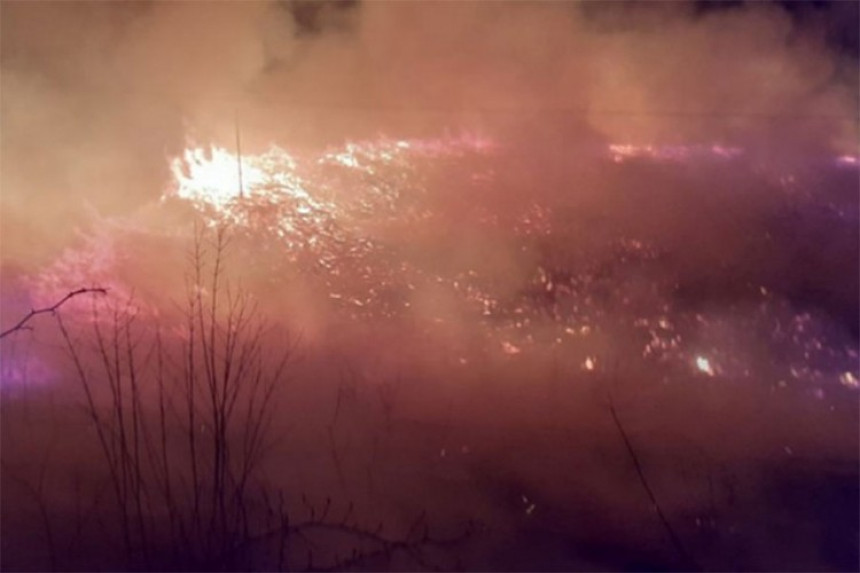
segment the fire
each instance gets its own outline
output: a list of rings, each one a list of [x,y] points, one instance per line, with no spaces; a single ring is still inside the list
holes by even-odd
[[[383,137],[374,140],[351,142],[321,151],[291,153],[275,145],[263,154],[238,156],[223,148],[190,146],[170,163],[175,184],[161,198],[175,197],[191,203],[203,214],[215,220],[226,221],[248,228],[261,229],[261,224],[275,236],[284,239],[288,247],[312,243],[343,242],[347,235],[369,217],[380,220],[395,218],[400,222],[426,216],[416,210],[424,191],[421,178],[416,176],[418,162],[488,152],[496,147],[487,137],[462,132],[459,136],[422,140],[399,140]]]
[[[171,171],[177,184],[176,195],[180,198],[196,202],[201,201],[223,208],[229,202],[242,194],[246,189],[250,190],[259,186],[265,179],[265,174],[258,168],[244,160],[240,161],[238,157],[221,148],[211,146],[208,150],[201,148],[187,148],[181,158],[174,159],[171,163]]]
[[[715,372],[708,358],[701,356],[696,356],[696,366],[699,371],[710,376],[714,376]]]
[[[540,265],[522,292],[496,288],[493,277],[477,262],[445,274],[401,244],[410,242],[410,231],[444,232],[447,212],[438,210],[432,170],[454,164],[457,189],[476,192],[481,208],[464,214],[467,222],[513,233],[512,243],[525,250],[536,238],[548,239],[560,230],[551,205],[535,199],[507,220],[493,210],[491,190],[499,177],[486,161],[470,162],[477,154],[491,153],[498,146],[486,137],[464,135],[423,140],[386,138],[352,142],[319,150],[287,150],[274,146],[262,153],[237,155],[223,148],[192,145],[170,161],[174,182],[164,193],[161,208],[169,211],[175,199],[192,206],[206,224],[226,222],[252,246],[255,268],[273,277],[299,276],[325,299],[320,307],[351,319],[374,318],[398,319],[416,314],[415,293],[440,292],[455,299],[471,321],[480,326],[488,348],[500,355],[528,357],[540,349],[542,328],[559,345],[576,348],[577,370],[599,372],[609,360],[596,345],[614,332],[635,332],[634,354],[658,364],[682,364],[693,373],[710,377],[755,377],[755,367],[742,345],[726,346],[740,332],[756,332],[761,316],[690,314],[672,308],[661,296],[662,283],[655,282],[640,313],[613,315],[594,293],[605,284],[596,278],[601,260],[585,261],[578,267],[553,274]],[[112,302],[131,300],[133,291],[123,253],[148,230],[125,219],[105,225],[78,249],[71,249],[33,280],[33,300],[53,301],[70,290],[68,285],[96,284],[110,288]],[[769,342],[793,358],[775,375],[819,383],[828,376],[846,388],[858,388],[856,350],[835,348],[813,316],[796,314],[763,286],[763,315],[778,322]],[[622,145],[609,146],[607,160],[690,161],[708,158],[722,162],[745,152],[717,145],[663,147]],[[640,237],[619,237],[611,251],[624,264],[650,264],[662,255],[657,246]],[[626,304],[628,292],[619,287],[611,300]],[[155,317],[158,310],[145,308],[140,300],[138,315]],[[79,309],[84,317],[92,315],[91,303]],[[462,168],[477,164],[482,171],[476,174]]]
[[[743,150],[737,147],[726,146],[718,143],[708,145],[647,145],[625,144],[612,144],[608,146],[609,155],[615,163],[621,163],[627,160],[640,158],[654,161],[681,162],[696,158],[715,160],[724,160],[733,159],[742,154]]]

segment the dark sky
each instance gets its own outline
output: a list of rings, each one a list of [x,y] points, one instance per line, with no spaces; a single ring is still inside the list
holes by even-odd
[[[798,27],[822,26],[828,44],[835,50],[855,58],[860,57],[860,2],[849,0],[759,0],[759,4],[770,3],[789,13]],[[298,34],[313,34],[322,32],[326,26],[326,15],[331,12],[360,10],[361,0],[326,1],[300,0],[280,0],[283,7],[292,14],[298,26]],[[588,14],[612,13],[621,14],[635,12],[639,10],[653,10],[653,7],[634,6],[636,0],[626,2],[622,0],[610,2],[584,2],[572,8]],[[704,15],[720,12],[743,10],[749,3],[743,0],[695,0],[690,4],[693,14]]]

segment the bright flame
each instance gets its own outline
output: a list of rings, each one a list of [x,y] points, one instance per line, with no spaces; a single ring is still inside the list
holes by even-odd
[[[241,191],[240,187],[240,163],[238,157],[221,148],[212,147],[207,150],[200,148],[191,148],[184,151],[182,158],[174,159],[171,163],[171,170],[177,183],[176,194],[183,199],[206,202],[222,208],[230,201],[239,196],[241,192],[260,186],[266,179],[263,171],[243,160],[241,164]]]

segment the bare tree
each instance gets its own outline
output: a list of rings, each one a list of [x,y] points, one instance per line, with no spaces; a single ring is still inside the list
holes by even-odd
[[[64,304],[69,300],[78,296],[89,293],[94,294],[107,294],[107,289],[98,287],[91,288],[81,288],[67,293],[64,297],[54,304],[50,306],[38,309],[32,309],[13,326],[1,332],[0,333],[0,339],[19,331],[29,329],[28,321],[41,314],[54,314]]]
[[[320,510],[302,496],[306,517],[300,520],[291,519],[289,501],[283,492],[273,495],[261,476],[261,464],[274,442],[273,416],[277,410],[277,395],[286,382],[295,343],[289,340],[277,348],[268,343],[270,330],[254,299],[248,293],[234,290],[225,276],[228,235],[224,227],[196,233],[191,253],[181,325],[168,336],[161,326],[136,320],[132,301],[91,306],[93,314],[87,343],[75,335],[55,306],[53,312],[85,399],[85,409],[93,427],[106,468],[118,523],[117,529],[129,568],[188,570],[241,570],[259,566],[261,559],[279,569],[301,567],[312,569],[342,569],[403,553],[424,567],[422,548],[442,547],[468,536],[470,527],[448,539],[431,536],[423,519],[400,537],[383,536],[382,525],[367,527],[352,518],[352,508],[342,517],[334,517],[329,499]],[[353,547],[347,555],[337,554],[344,545]]]

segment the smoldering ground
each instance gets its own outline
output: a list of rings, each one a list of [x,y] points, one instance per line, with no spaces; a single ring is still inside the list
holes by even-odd
[[[856,42],[843,23],[856,16],[856,4],[795,8],[763,3],[732,6],[520,3],[392,4],[211,3],[5,3],[2,8],[2,236],[3,326],[81,286],[108,286],[105,297],[77,297],[60,309],[69,341],[49,315],[3,341],[3,550],[4,568],[324,567],[351,564],[372,568],[607,569],[855,568],[857,563],[857,120]],[[185,314],[211,300],[215,229],[226,228],[220,314],[240,290],[258,307],[260,372],[272,373],[282,350],[295,349],[272,397],[271,446],[250,475],[254,493],[241,498],[247,527],[217,527],[190,508],[195,482],[208,494],[229,489],[190,475],[187,433],[209,440],[219,424],[192,426],[181,410],[192,363],[204,371],[208,358],[187,349],[206,332]],[[132,458],[133,444],[158,452],[160,383],[174,402],[164,440],[187,504],[166,503],[160,457]],[[220,445],[237,465],[246,451],[248,423],[234,423]],[[294,523],[313,524],[282,545],[266,515],[286,513]],[[119,439],[118,411],[137,412],[150,434]],[[103,412],[102,427],[124,454],[106,464],[92,413]],[[177,538],[199,544],[184,559],[168,533],[183,522],[198,528]],[[204,185],[194,178],[223,152],[229,163]],[[219,322],[213,357],[223,360],[230,326]],[[246,194],[239,200],[236,148],[238,123]],[[135,371],[135,391],[118,410],[113,388],[129,388]],[[220,463],[205,453],[199,463],[215,476]],[[83,381],[96,393],[88,419]],[[214,552],[213,541],[226,539],[234,551]]]

